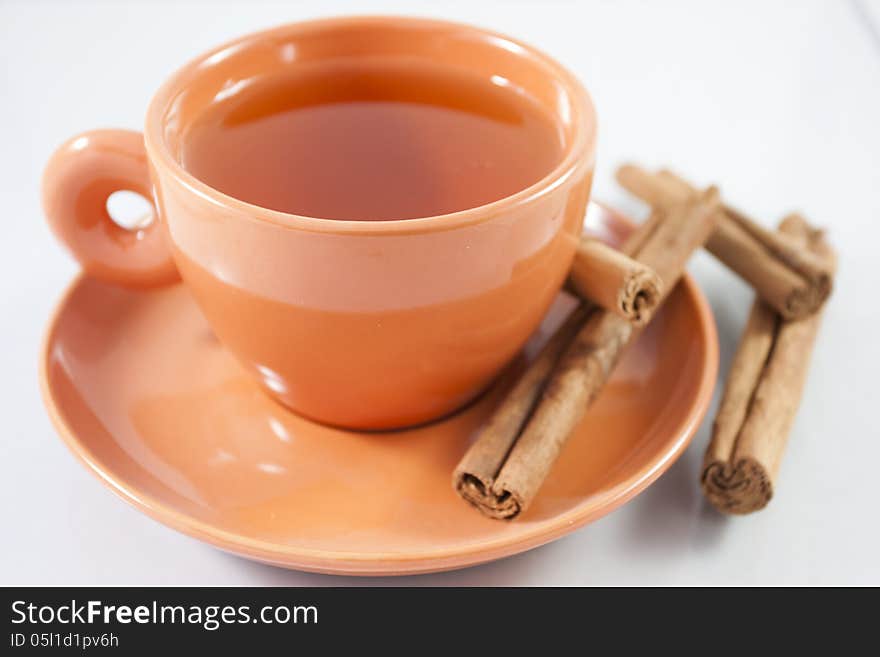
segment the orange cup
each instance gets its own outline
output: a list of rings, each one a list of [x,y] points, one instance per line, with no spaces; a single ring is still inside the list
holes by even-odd
[[[417,424],[445,415],[477,396],[525,343],[558,293],[573,257],[592,181],[596,128],[593,104],[577,80],[550,57],[508,37],[465,25],[423,19],[378,17],[321,20],[284,26],[239,38],[187,63],[162,86],[149,105],[144,134],[113,129],[88,132],[71,139],[52,156],[43,178],[43,203],[52,228],[90,275],[125,286],[167,285],[182,277],[219,338],[271,395],[300,414],[325,423],[359,429],[387,429]],[[194,177],[179,164],[185,129],[230,85],[318,59],[358,57],[368,53],[465,68],[487,79],[500,75],[528,93],[555,117],[565,145],[560,163],[533,186],[490,204],[441,216],[389,221],[344,221],[313,218],[270,210],[229,197]],[[118,190],[132,190],[154,201],[154,221],[144,228],[129,231],[114,224],[106,208],[107,197]]]

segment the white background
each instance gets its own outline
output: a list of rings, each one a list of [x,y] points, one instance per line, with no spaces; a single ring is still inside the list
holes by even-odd
[[[880,536],[877,475],[880,453],[877,273],[880,243],[880,2],[749,2],[361,2],[266,3],[0,2],[0,187],[5,218],[0,246],[0,338],[3,350],[0,394],[6,426],[0,448],[0,584],[280,584],[329,585],[375,583],[442,585],[880,583]],[[39,205],[39,177],[52,148],[74,133],[96,127],[139,128],[151,93],[176,66],[205,49],[243,33],[283,22],[324,15],[367,12],[422,14],[477,23],[522,38],[549,52],[575,71],[593,94],[600,116],[599,166],[594,196],[626,209],[641,211],[612,181],[614,166],[631,158],[649,165],[669,165],[701,183],[718,182],[727,197],[769,225],[795,207],[826,227],[843,257],[836,292],[827,311],[809,381],[772,504],[763,512],[744,518],[722,518],[702,501],[697,484],[699,465],[709,435],[705,425],[686,454],[654,486],[624,508],[552,545],[481,567],[439,575],[384,580],[344,579],[275,569],[227,555],[155,523],[117,499],[75,461],[55,435],[39,399],[36,363],[45,321],[77,266],[49,235]],[[690,268],[706,290],[715,311],[725,372],[752,297],[748,289],[707,255],[699,254]]]

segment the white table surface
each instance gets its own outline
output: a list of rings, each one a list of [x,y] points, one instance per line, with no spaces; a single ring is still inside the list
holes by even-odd
[[[100,2],[17,2],[0,1],[0,186],[6,217],[0,242],[3,366],[0,393],[8,426],[0,448],[0,584],[498,585],[880,583],[880,532],[876,475],[880,461],[878,309],[876,298],[880,212],[880,12],[879,2],[457,2],[371,2],[371,12],[423,14],[482,24],[522,38],[551,53],[576,72],[592,92],[600,114],[599,162],[594,197],[637,212],[642,209],[612,182],[615,165],[632,158],[649,165],[667,164],[702,183],[719,182],[727,197],[770,225],[794,207],[826,227],[843,257],[836,292],[827,310],[807,387],[780,476],[777,496],[765,511],[743,518],[720,517],[701,498],[696,479],[709,432],[705,423],[685,455],[651,488],[619,511],[559,541],[512,558],[458,572],[400,579],[339,578],[275,569],[230,556],[155,523],[119,500],[73,459],[57,437],[40,402],[36,370],[38,348],[49,313],[78,267],[50,236],[39,206],[39,177],[52,148],[74,133],[96,127],[139,128],[148,100],[161,81],[184,60],[231,37],[273,24],[329,14],[364,13],[365,3],[326,0],[310,3]],[[726,371],[752,297],[745,285],[702,252],[690,266],[713,304],[721,340],[722,372]]]

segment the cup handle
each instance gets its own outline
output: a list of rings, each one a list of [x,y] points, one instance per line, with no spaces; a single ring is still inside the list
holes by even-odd
[[[50,226],[60,241],[66,245],[87,273],[102,280],[131,287],[146,287],[166,284],[176,281],[179,277],[163,227],[160,223],[152,192],[142,133],[125,130],[97,130],[80,134],[59,147],[50,158],[42,177],[42,203]],[[153,216],[149,224],[139,228],[127,229],[115,223],[107,210],[107,200],[112,193],[124,190],[137,192],[152,204]]]

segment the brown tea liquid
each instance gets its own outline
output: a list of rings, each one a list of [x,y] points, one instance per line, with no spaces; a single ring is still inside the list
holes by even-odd
[[[184,167],[199,179],[223,193],[266,208],[319,218],[355,220],[386,220],[424,217],[459,211],[492,202],[525,189],[548,174],[561,161],[562,138],[553,117],[527,95],[471,74],[447,68],[375,61],[305,64],[290,74],[258,80],[213,104],[189,129],[182,156]]]

